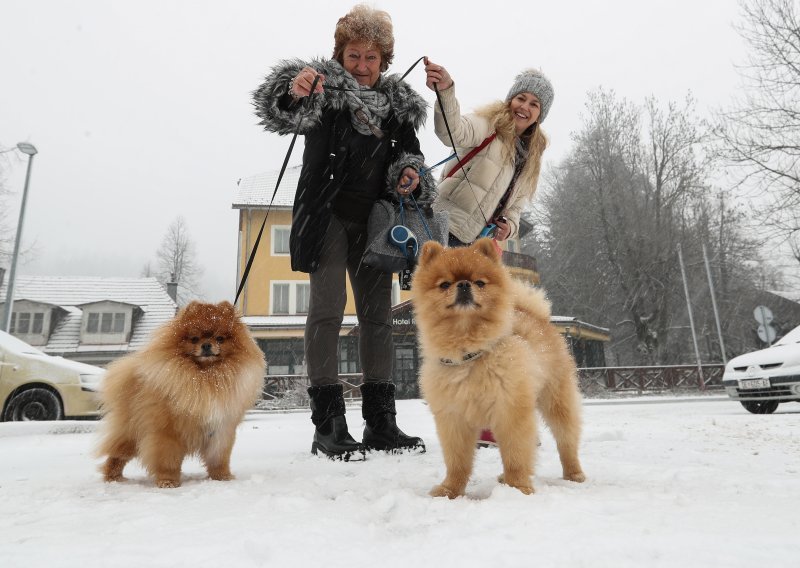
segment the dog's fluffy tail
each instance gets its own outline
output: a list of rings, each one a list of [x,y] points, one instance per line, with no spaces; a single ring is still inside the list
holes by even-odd
[[[514,299],[514,305],[515,309],[523,318],[532,318],[543,323],[549,323],[551,314],[551,305],[544,292],[540,289],[530,287],[517,280],[512,280],[512,292]]]

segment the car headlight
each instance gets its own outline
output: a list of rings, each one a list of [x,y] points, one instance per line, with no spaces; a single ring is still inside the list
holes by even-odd
[[[80,381],[82,389],[94,391],[98,390],[101,381],[104,375],[100,374],[80,374]]]

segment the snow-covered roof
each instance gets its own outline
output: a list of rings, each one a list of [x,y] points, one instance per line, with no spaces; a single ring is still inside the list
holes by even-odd
[[[551,315],[551,323],[563,325],[571,324],[583,328],[605,334],[609,334],[610,330],[609,329],[584,322],[575,317]]]
[[[278,178],[279,170],[274,170],[243,178],[239,182],[232,206],[233,209],[254,208],[266,208],[272,198]],[[273,208],[291,208],[294,202],[294,198],[300,175],[301,165],[287,167],[273,202]]]
[[[86,351],[121,351],[136,350],[145,344],[152,331],[175,315],[177,306],[156,278],[117,278],[54,276],[19,276],[15,279],[14,302],[25,300],[51,304],[64,309],[65,313],[49,336],[48,343],[40,348],[47,353],[62,353]],[[132,305],[141,309],[140,317],[135,320],[130,342],[124,345],[89,345],[80,343],[80,331],[82,311],[78,306],[90,304],[101,301],[110,301]],[[7,281],[0,288],[0,298],[5,299],[7,291]]]

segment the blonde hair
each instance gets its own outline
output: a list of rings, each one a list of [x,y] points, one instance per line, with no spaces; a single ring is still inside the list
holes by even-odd
[[[516,151],[515,146],[516,130],[509,102],[501,101],[496,101],[477,110],[476,114],[486,119],[497,133],[497,137],[503,142],[504,148],[503,156],[506,160],[513,161]],[[542,155],[548,144],[547,135],[542,131],[541,125],[537,124],[528,146],[528,158],[515,186],[522,191],[521,195],[527,199],[531,199],[536,191],[541,168]]]
[[[350,12],[338,20],[334,35],[335,41],[332,58],[343,64],[343,51],[349,42],[363,42],[377,47],[381,54],[380,72],[386,71],[393,60],[394,54],[394,39],[391,18],[387,12],[374,9],[364,4],[360,4],[353,7]]]

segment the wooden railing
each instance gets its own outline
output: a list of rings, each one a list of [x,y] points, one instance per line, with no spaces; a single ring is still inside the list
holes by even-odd
[[[578,369],[580,389],[585,396],[594,397],[617,394],[641,394],[647,392],[682,391],[702,391],[722,389],[721,380],[725,366],[720,364],[702,365],[701,372],[696,365],[683,365],[661,366],[584,368]],[[265,378],[262,398],[265,403],[261,406],[285,408],[308,407],[308,396],[306,390],[310,384],[306,375],[270,375]],[[359,386],[362,382],[362,375],[357,373],[339,375],[339,381],[343,384],[345,400],[355,400],[361,397]]]
[[[651,391],[675,391],[693,390],[702,391],[722,388],[721,382],[724,366],[720,364],[702,365],[700,371],[697,365],[650,366],[642,367],[620,367],[586,368],[579,369],[580,391],[589,396],[605,393],[633,392],[640,393]]]

